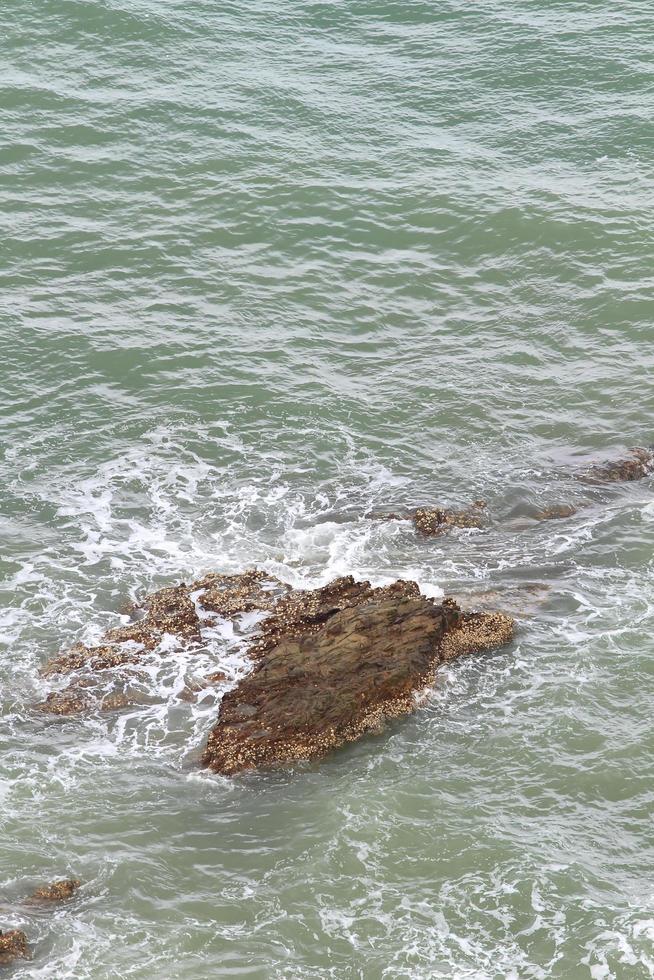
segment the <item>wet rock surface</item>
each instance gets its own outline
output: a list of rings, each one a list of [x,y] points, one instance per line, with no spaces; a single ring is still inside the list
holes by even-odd
[[[324,624],[337,612],[376,599],[388,598],[396,596],[420,596],[416,582],[398,581],[387,587],[373,588],[368,581],[358,582],[350,575],[335,580],[324,587],[314,590],[292,590],[275,605],[273,614],[261,624],[258,637],[250,649],[253,657],[259,657],[272,648],[283,639],[295,638],[319,632]]]
[[[70,878],[55,881],[49,884],[39,887],[31,894],[27,900],[29,904],[42,903],[52,903],[66,901],[70,899],[82,885],[79,879]]]
[[[145,598],[142,605],[132,607],[132,615],[143,615],[138,621],[109,630],[100,645],[91,647],[79,644],[47,662],[42,671],[45,677],[81,669],[96,671],[139,662],[144,655],[155,650],[166,634],[173,636],[186,644],[201,642],[200,622],[195,606],[190,596],[191,589],[184,584],[160,590]]]
[[[412,712],[416,704],[415,694],[431,682],[438,664],[463,654],[492,649],[508,641],[513,633],[513,620],[499,613],[462,614],[457,604],[448,599],[439,605],[421,596],[416,583],[400,581],[379,590],[346,577],[310,593],[296,593],[284,608],[274,614],[275,625],[251,648],[259,661],[257,668],[224,697],[217,724],[210,734],[202,760],[203,765],[223,775],[305,759],[318,759],[336,747],[380,727],[385,719]]]
[[[134,704],[144,703],[142,695],[130,688],[130,681],[139,678],[138,666],[145,658],[157,653],[165,637],[172,637],[184,648],[202,647],[202,623],[195,601],[204,615],[213,614],[227,618],[251,611],[269,612],[291,591],[291,587],[259,570],[250,570],[238,575],[210,574],[192,583],[164,588],[123,609],[123,614],[131,617],[133,622],[109,630],[96,647],[77,644],[48,661],[42,669],[44,677],[53,678],[74,674],[73,680],[63,689],[50,692],[35,708],[42,713],[63,717],[101,711],[116,711]],[[219,672],[207,678],[207,685],[225,679]],[[193,700],[193,693],[189,688],[188,699]]]
[[[0,929],[0,965],[8,965],[19,959],[28,959],[30,955],[27,937],[25,933],[20,930],[14,929],[3,932]]]
[[[578,511],[578,507],[571,504],[554,504],[545,507],[538,511],[533,515],[533,519],[540,522],[545,521],[565,519],[575,515]]]
[[[589,482],[603,483],[608,482],[629,482],[642,479],[654,472],[654,450],[636,447],[630,450],[627,457],[614,461],[610,461],[592,466],[583,473],[580,478]]]
[[[217,722],[208,739],[201,764],[223,774],[300,759],[318,758],[335,747],[381,725],[384,719],[407,713],[415,707],[415,694],[428,685],[438,664],[467,653],[491,649],[506,642],[512,634],[513,620],[499,612],[463,613],[452,599],[437,603],[422,596],[416,582],[400,580],[380,588],[347,575],[315,590],[297,590],[261,572],[248,572],[240,576],[208,576],[191,584],[162,590],[144,600],[145,619],[137,626],[163,637],[168,631],[191,647],[201,641],[201,625],[193,604],[230,618],[255,609],[268,614],[259,625],[247,652],[256,664],[254,670],[224,695]],[[37,709],[62,716],[95,710],[117,710],[133,703],[127,693],[112,689],[109,694],[105,683],[144,655],[122,628],[108,632],[101,647],[73,649],[46,665],[46,676],[72,670],[75,676],[65,689],[51,692]],[[203,681],[186,687],[180,696],[191,701],[202,689]],[[227,678],[221,670],[207,674],[204,684],[224,684]]]
[[[427,507],[419,508],[413,513],[412,518],[414,526],[418,532],[426,536],[435,536],[443,533],[450,528],[454,527],[463,528],[481,528],[485,526],[488,516],[486,505],[484,501],[475,501],[470,507],[462,510],[453,510],[439,507],[431,508]]]
[[[210,574],[190,585],[190,592],[200,592],[198,601],[202,609],[230,618],[240,613],[257,610],[261,611],[272,610],[275,606],[279,597],[290,590],[289,586],[259,570],[251,570],[241,574],[231,575]]]
[[[147,656],[155,652],[166,636],[172,636],[184,646],[199,645],[202,641],[200,618],[191,595],[194,588],[183,583],[178,586],[165,588],[145,597],[141,604],[129,606],[129,613],[135,622],[109,630],[97,647],[77,644],[48,661],[41,670],[44,677],[54,677],[71,673],[82,673],[64,689],[51,693],[35,707],[43,713],[64,716],[87,713],[94,710],[109,711],[118,710],[136,702],[127,690],[102,690],[102,676],[113,688],[121,679],[117,667],[133,668]]]
[[[429,506],[386,513],[376,512],[370,515],[375,520],[404,520],[412,522],[416,531],[422,535],[431,537],[440,535],[455,527],[460,528],[482,528],[487,525],[489,518],[487,506],[484,501],[474,501],[469,507],[460,510],[439,506]]]

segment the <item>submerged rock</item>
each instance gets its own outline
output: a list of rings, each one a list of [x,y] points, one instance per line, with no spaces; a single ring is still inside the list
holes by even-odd
[[[469,528],[484,528],[488,516],[485,501],[475,501],[471,506],[463,510],[454,510],[439,508],[419,508],[413,513],[412,518],[415,527],[418,532],[426,536],[434,536],[442,534],[450,527]]]
[[[578,508],[570,504],[554,504],[546,507],[538,511],[533,515],[533,519],[537,521],[545,521],[563,519],[573,516],[578,512]]]
[[[132,606],[132,615],[140,611],[144,616],[136,622],[115,628],[106,633],[101,644],[93,647],[78,644],[47,662],[41,672],[46,676],[83,669],[97,671],[139,662],[144,655],[155,650],[167,633],[186,643],[197,643],[201,642],[200,621],[193,602],[190,597],[190,588],[183,584],[175,587],[165,588],[145,598],[141,607]]]
[[[416,583],[400,581],[382,589],[372,589],[368,582],[356,583],[349,577],[308,594],[297,593],[287,605],[273,614],[270,629],[252,648],[259,661],[257,668],[223,698],[217,723],[210,734],[202,760],[203,765],[223,775],[305,759],[318,759],[339,745],[356,739],[368,731],[379,728],[385,719],[408,713],[416,707],[416,694],[431,682],[438,664],[469,652],[490,650],[510,640],[514,621],[502,614],[463,614],[451,599],[439,605],[421,596]]]
[[[382,513],[376,512],[369,516],[377,520],[401,520],[412,521],[416,530],[426,536],[434,536],[443,534],[450,528],[454,527],[465,528],[482,528],[488,523],[488,511],[485,501],[479,500],[473,502],[469,507],[459,510],[439,506],[419,508],[405,511]]]
[[[650,449],[636,447],[630,450],[627,458],[595,465],[591,467],[582,474],[580,478],[592,482],[619,482],[640,480],[654,472],[654,452]]]
[[[27,937],[25,933],[20,930],[14,929],[6,932],[0,931],[0,965],[6,965],[10,964],[17,959],[29,959],[29,950]]]
[[[72,878],[55,881],[47,885],[39,887],[31,894],[27,900],[28,903],[51,902],[59,902],[69,900],[81,886],[81,880]]]
[[[521,585],[500,585],[494,589],[490,589],[461,594],[457,599],[462,608],[467,611],[496,611],[501,610],[508,613],[514,613],[522,618],[536,615],[543,605],[549,600],[551,589],[551,584],[543,582],[528,582]]]

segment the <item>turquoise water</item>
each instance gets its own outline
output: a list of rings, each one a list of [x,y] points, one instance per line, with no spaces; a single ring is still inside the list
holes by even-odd
[[[0,928],[22,927],[33,942],[34,960],[6,972],[13,978],[331,980],[646,978],[654,975],[652,680],[654,497],[652,481],[593,488],[574,478],[581,466],[653,441],[652,147],[652,4],[519,0],[220,2],[198,0],[4,0],[0,14],[1,197],[0,572]],[[102,635],[130,596],[211,570],[236,571],[255,564],[298,585],[314,586],[346,572],[380,582],[415,577],[428,592],[506,608],[520,620],[516,641],[495,655],[451,665],[420,712],[316,765],[229,781],[197,772],[196,760],[219,707],[214,693],[194,704],[179,698],[185,685],[218,665],[237,676],[244,663],[237,639],[225,628],[199,657],[170,652],[153,665],[140,705],[122,713],[60,720],[33,711],[48,689],[38,669],[58,649]],[[490,505],[490,528],[421,541],[405,522],[375,522],[371,513],[430,502],[461,505],[482,496]],[[71,873],[86,883],[74,900],[54,913],[24,907],[20,899],[37,884]],[[583,506],[568,520],[535,522],[536,511],[561,502]]]

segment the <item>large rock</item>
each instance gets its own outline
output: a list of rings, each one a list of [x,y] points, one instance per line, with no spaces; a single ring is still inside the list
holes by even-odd
[[[304,759],[315,759],[381,725],[385,719],[410,712],[416,707],[416,694],[429,684],[439,663],[467,653],[492,649],[510,640],[514,621],[501,614],[463,614],[451,599],[439,605],[421,596],[416,583],[400,582],[380,590],[347,578],[310,593],[296,593],[292,603],[274,613],[264,625],[265,634],[252,650],[259,658],[258,667],[223,698],[217,723],[210,734],[202,761],[204,766],[224,775]]]
[[[491,649],[509,640],[514,622],[500,613],[463,613],[451,599],[438,604],[422,596],[416,582],[400,581],[377,589],[348,575],[316,590],[297,590],[256,570],[237,576],[211,575],[192,583],[165,589],[145,598],[133,615],[142,617],[107,633],[98,647],[75,647],[49,662],[44,671],[48,675],[73,674],[67,688],[51,692],[37,708],[55,715],[122,709],[135,701],[131,681],[143,657],[159,654],[159,642],[170,633],[188,648],[201,650],[203,623],[210,626],[216,614],[230,618],[256,609],[265,613],[248,650],[256,665],[252,673],[224,696],[217,723],[208,738],[202,764],[224,774],[302,759],[313,759],[381,724],[384,719],[409,712],[416,706],[416,694],[431,682],[438,664],[466,653]],[[225,683],[226,677],[219,672],[206,678],[206,684]]]

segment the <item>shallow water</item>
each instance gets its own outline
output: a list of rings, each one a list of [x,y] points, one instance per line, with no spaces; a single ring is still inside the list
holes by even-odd
[[[0,303],[3,355],[1,373],[0,927],[26,928],[35,958],[7,973],[22,978],[250,978],[264,980],[476,978],[638,978],[654,976],[652,684],[654,497],[652,481],[591,487],[574,477],[589,462],[653,441],[651,5],[644,2],[314,2],[186,3],[176,0],[5,0],[0,11],[4,232]],[[518,637],[508,649],[450,666],[420,712],[316,765],[229,781],[199,773],[194,763],[218,709],[214,696],[193,705],[178,696],[188,682],[223,664],[235,677],[244,666],[238,631],[218,630],[201,659],[170,650],[143,684],[144,704],[122,713],[61,721],[33,712],[47,688],[38,667],[59,648],[102,635],[129,597],[209,570],[236,571],[253,564],[306,587],[349,572],[376,582],[415,577],[426,590],[504,607],[519,617]],[[372,520],[372,512],[434,502],[461,505],[483,496],[493,516],[490,527],[421,541],[406,522]],[[37,884],[70,873],[86,882],[74,901],[55,912],[23,907],[20,899]],[[572,518],[538,524],[535,511],[560,503],[584,504]]]

